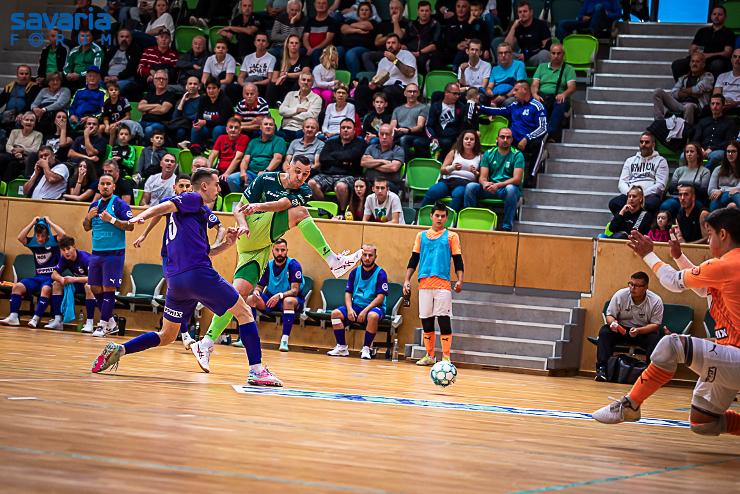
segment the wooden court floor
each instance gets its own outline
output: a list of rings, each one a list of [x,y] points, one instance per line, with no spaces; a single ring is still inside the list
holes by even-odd
[[[686,419],[691,389],[666,387],[644,407],[643,416],[670,421],[606,426],[581,418],[628,388],[622,385],[598,384],[584,378],[554,378],[461,368],[457,383],[446,389],[433,387],[426,370],[409,363],[329,357],[315,353],[265,351],[265,361],[287,386],[277,393],[238,393],[233,386],[246,382],[246,359],[243,350],[218,345],[212,359],[212,374],[203,374],[180,343],[124,357],[116,374],[92,375],[88,368],[105,342],[82,334],[0,328],[0,492],[119,493],[182,493],[229,492],[262,493],[325,492],[329,493],[534,492],[740,492],[740,437],[702,438],[679,426]]]

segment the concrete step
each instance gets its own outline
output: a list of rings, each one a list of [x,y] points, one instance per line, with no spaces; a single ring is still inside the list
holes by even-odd
[[[681,23],[655,23],[651,22],[639,23],[622,23],[620,26],[620,34],[658,36],[693,37],[695,33],[698,29],[707,25],[706,23],[687,24]]]
[[[453,304],[457,300],[488,302],[492,302],[519,305],[528,305],[540,307],[553,307],[570,309],[578,306],[580,300],[576,297],[554,297],[536,294],[529,294],[513,293],[509,287],[502,290],[497,287],[493,287],[491,291],[482,291],[474,288],[470,288],[466,284],[466,289],[459,294],[454,294]]]
[[[612,216],[610,212],[606,209],[595,209],[555,206],[548,206],[538,205],[530,206],[526,205],[522,208],[520,220],[522,221],[546,223],[552,223],[586,225],[605,225],[611,220]]]
[[[601,73],[595,75],[594,87],[619,87],[639,89],[672,88],[674,83],[673,78],[669,75],[651,75],[619,74],[607,74]]]
[[[610,199],[618,193],[612,192],[601,192],[562,189],[525,189],[524,194],[526,205],[542,205],[572,207],[576,206],[584,208],[597,209],[605,209]]]
[[[610,192],[616,195],[617,189],[617,181],[612,177],[604,177],[593,175],[579,175],[553,174],[549,173],[540,174],[537,178],[537,188],[542,189],[571,190],[583,190],[599,192]]]
[[[604,231],[604,226],[594,225],[576,225],[568,223],[564,224],[558,223],[532,222],[528,221],[521,221],[516,223],[515,227],[518,232],[525,233],[531,233],[551,235],[583,237],[592,238]]]
[[[571,123],[571,129],[625,132],[642,132],[652,123],[653,119],[649,117],[620,117],[605,115],[577,115],[572,118]]]
[[[687,47],[682,49],[668,48],[651,48],[643,47],[637,48],[629,47],[611,47],[609,59],[614,60],[628,60],[637,62],[650,61],[656,61],[671,62],[679,58],[687,56]]]
[[[617,38],[617,47],[645,47],[658,48],[681,49],[687,51],[689,46],[693,40],[693,36],[650,35],[626,34],[620,34]]]
[[[637,63],[631,60],[626,60],[606,59],[597,61],[596,73],[611,73],[622,74],[671,76],[671,61],[644,61]]]
[[[547,370],[548,358],[528,357],[512,355],[486,353],[477,351],[464,351],[453,349],[451,352],[451,358],[454,363],[467,363],[494,367]],[[426,352],[425,348],[419,345],[412,347],[410,358],[416,360],[422,358]],[[441,354],[436,356],[440,358]]]
[[[609,101],[573,101],[573,109],[575,115],[601,115],[610,116],[633,117],[650,118],[653,114],[653,105],[651,102],[637,103],[625,103]]]
[[[609,159],[618,160],[622,160],[637,152],[637,146],[608,146],[584,144],[548,144],[548,159],[603,159],[606,155]]]
[[[571,310],[567,308],[559,308],[547,306],[538,306],[489,301],[453,300],[453,319],[466,318],[472,318],[490,321],[494,323],[512,322],[513,325],[523,325],[535,327],[541,323],[561,325],[571,322]],[[494,333],[489,333],[500,336],[516,336],[516,334],[511,335]],[[558,333],[557,339],[562,338],[562,334]],[[525,338],[530,338],[533,336],[521,336]]]
[[[584,160],[572,159],[574,160],[554,159],[548,159],[546,166],[547,174],[582,175],[588,176],[591,175],[597,175],[603,177],[609,177],[617,182],[624,162],[616,161],[609,161],[605,160],[601,161],[588,159]]]
[[[455,329],[455,335],[462,333],[479,336],[531,339],[536,341],[551,342],[559,340],[569,336],[569,330],[565,331],[565,327],[571,328],[571,325],[512,321],[471,316],[455,316],[453,318],[453,325]],[[502,352],[498,350],[487,350],[496,353],[512,353],[508,351]],[[523,356],[529,353],[522,352]]]
[[[555,356],[555,341],[551,341],[528,339],[513,337],[487,336],[467,333],[464,325],[460,326],[456,324],[456,327],[461,327],[461,331],[455,331],[454,342],[455,349],[459,351],[475,351],[475,352],[543,358]]]
[[[16,50],[4,50],[0,51],[0,60],[3,63],[13,62],[24,63],[38,63],[39,59],[40,51],[36,51],[21,49]]]
[[[631,103],[652,103],[652,100],[654,88],[639,88],[617,87],[589,87],[587,90],[587,101],[607,101]]]
[[[590,130],[577,129],[575,130],[563,130],[563,144],[584,144],[607,145],[614,145],[625,146],[636,145],[639,141],[640,131],[624,132],[612,131]]]

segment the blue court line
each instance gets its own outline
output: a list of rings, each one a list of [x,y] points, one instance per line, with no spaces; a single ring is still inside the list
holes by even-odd
[[[247,385],[232,385],[237,393],[250,394],[349,402],[443,409],[515,415],[580,420],[593,420],[589,413],[492,405],[428,400],[366,395],[279,388],[256,387]],[[686,421],[643,417],[639,422],[632,424],[678,428],[689,428],[689,423]]]
[[[677,471],[691,470],[707,466],[719,465],[735,461],[740,461],[740,456],[734,458],[719,460],[703,463],[684,465],[672,467],[666,467],[661,469],[629,475],[624,475],[591,480],[560,485],[550,486],[535,489],[511,492],[510,494],[534,494],[548,492],[559,491],[574,488],[609,483],[617,481],[646,477]]]

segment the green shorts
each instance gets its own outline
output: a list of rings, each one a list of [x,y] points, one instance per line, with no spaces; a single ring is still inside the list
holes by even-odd
[[[243,279],[250,283],[252,287],[256,287],[258,282],[262,275],[270,258],[271,252],[270,245],[261,250],[242,253],[238,254],[237,268],[234,275],[234,279]]]
[[[245,236],[240,237],[237,241],[237,252],[242,253],[256,251],[269,247],[285,233],[289,230],[288,210],[283,211],[258,213],[248,216],[247,221],[250,231],[249,237]]]

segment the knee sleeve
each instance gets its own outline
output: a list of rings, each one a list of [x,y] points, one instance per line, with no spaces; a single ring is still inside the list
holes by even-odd
[[[708,423],[691,423],[690,426],[691,431],[695,433],[700,435],[711,436],[717,436],[722,433],[726,432],[726,419],[724,415],[723,415],[713,421]]]
[[[437,318],[440,329],[440,335],[448,335],[452,333],[451,325],[451,321],[449,316],[438,316]]]
[[[427,333],[432,332],[434,332],[435,329],[434,324],[434,317],[429,317],[431,318],[422,318],[421,320],[423,332]]]
[[[676,372],[677,364],[686,362],[684,347],[680,339],[679,335],[671,334],[660,339],[653,352],[650,357],[652,363],[658,367],[671,373]]]

